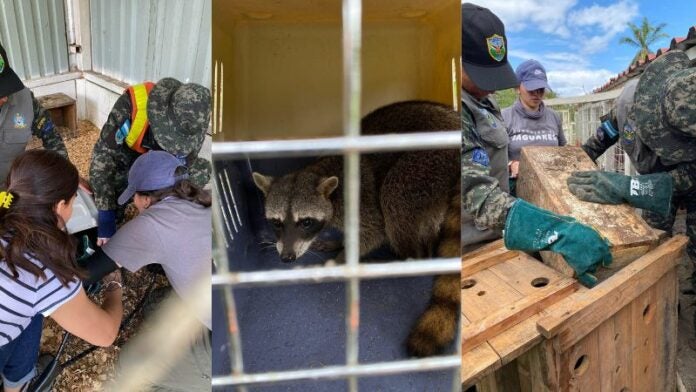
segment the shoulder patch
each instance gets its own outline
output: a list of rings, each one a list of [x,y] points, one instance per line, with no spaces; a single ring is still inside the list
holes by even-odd
[[[488,167],[490,163],[489,158],[487,152],[482,148],[478,147],[473,150],[473,153],[471,161],[478,164],[483,166]]]
[[[627,121],[624,125],[622,135],[625,143],[630,144],[634,142],[635,138],[635,132],[634,128]]]
[[[22,129],[27,127],[27,125],[25,121],[25,117],[20,113],[16,113],[14,117],[14,124],[15,128]]]

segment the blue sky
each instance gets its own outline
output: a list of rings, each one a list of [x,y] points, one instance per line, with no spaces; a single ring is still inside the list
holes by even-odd
[[[661,47],[668,47],[672,37],[685,36],[692,25],[696,25],[696,0],[623,0],[617,1],[557,0],[474,0],[472,2],[488,8],[498,15],[505,24],[508,40],[509,60],[513,67],[528,59],[533,58],[541,62],[547,70],[550,86],[561,96],[573,96],[585,94],[602,85],[611,78],[627,68],[637,49],[618,42],[621,37],[630,35],[630,30],[626,25],[627,21],[639,25],[645,15],[652,24],[666,23],[665,32],[670,36],[660,40],[650,48],[655,51]]]

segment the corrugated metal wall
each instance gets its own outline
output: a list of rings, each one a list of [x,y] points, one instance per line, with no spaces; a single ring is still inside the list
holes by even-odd
[[[31,79],[63,73],[69,70],[64,4],[63,0],[0,0],[0,40],[6,50],[11,67],[22,79]]]
[[[183,82],[195,82],[210,87],[212,50],[211,45],[211,0],[91,0],[90,4],[93,70],[127,83],[133,83],[145,80],[155,81],[167,76],[175,77]]]

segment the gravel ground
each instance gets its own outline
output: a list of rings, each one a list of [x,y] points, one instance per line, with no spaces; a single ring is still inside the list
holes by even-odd
[[[58,392],[69,391],[94,391],[102,389],[103,384],[113,378],[115,373],[115,366],[120,350],[119,346],[125,343],[138,328],[143,319],[143,312],[138,312],[121,332],[115,344],[107,348],[98,348],[63,370],[56,380],[53,390]],[[99,135],[99,129],[89,122],[80,120],[77,131],[73,132],[61,127],[59,131],[63,137],[70,158],[84,178],[89,178],[88,170],[93,147]],[[168,280],[162,275],[154,274],[144,269],[135,273],[124,272],[124,318],[131,313],[136,306],[145,295],[150,282],[154,279],[154,287],[157,294],[149,297],[148,304],[159,302],[169,287]],[[63,329],[50,319],[45,319],[41,345],[41,353],[55,353],[63,335]],[[78,338],[71,338],[61,359],[61,364],[92,346]],[[41,143],[38,139],[34,139],[27,145],[28,149],[41,147]],[[138,211],[133,207],[127,213],[127,219],[136,215]],[[101,298],[97,298],[96,302],[101,302]]]

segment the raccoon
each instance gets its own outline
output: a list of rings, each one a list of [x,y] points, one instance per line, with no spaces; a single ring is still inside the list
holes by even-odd
[[[430,150],[366,154],[361,156],[360,201],[360,255],[364,256],[381,246],[388,245],[399,258],[458,257],[460,252],[460,151],[455,150]],[[253,180],[265,197],[265,214],[277,238],[276,248],[283,262],[292,262],[310,249],[332,250],[337,244],[326,244],[317,239],[319,233],[326,228],[344,229],[343,158],[339,156],[322,157],[302,170],[280,177],[265,176],[259,173],[253,173]],[[408,339],[407,347],[410,354],[418,356],[435,355],[455,338],[459,309],[459,275],[436,277],[430,306],[417,322]],[[394,133],[405,133],[460,129],[460,116],[446,105],[427,101],[407,101],[387,105],[368,114],[361,121],[362,134],[367,135]],[[340,263],[344,261],[344,254],[342,250],[335,260]]]

